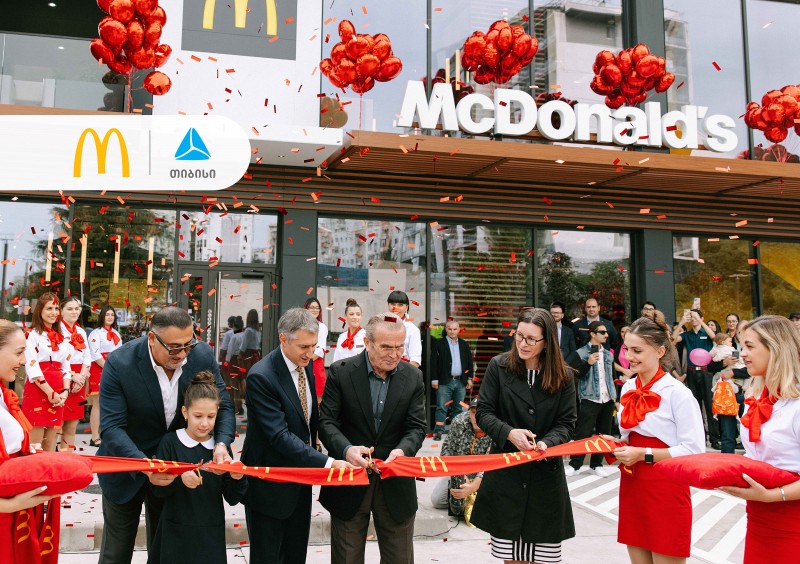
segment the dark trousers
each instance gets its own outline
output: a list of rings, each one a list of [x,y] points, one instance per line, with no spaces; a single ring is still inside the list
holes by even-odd
[[[576,426],[575,435],[575,440],[579,440],[587,438],[595,434],[611,434],[613,413],[615,408],[615,401],[609,401],[601,404],[583,398],[580,403],[580,410]],[[590,458],[590,467],[595,468],[603,465],[604,454],[592,454]],[[581,467],[585,459],[585,455],[571,456],[569,464],[577,470]]]
[[[299,496],[293,512],[285,519],[274,518],[260,512],[249,506],[244,507],[250,545],[250,554],[249,563],[254,564],[302,564],[306,563],[311,515],[312,490],[310,486],[304,486]]]
[[[437,390],[436,399],[435,425],[434,432],[445,432],[445,424],[448,413],[452,414],[452,418],[463,412],[464,408],[461,404],[465,400],[466,390],[465,383],[459,378],[453,378],[445,384],[439,383]]]
[[[710,372],[699,370],[689,367],[687,370],[687,384],[701,408],[705,413],[707,437],[711,443],[720,442],[720,431],[718,423],[713,414],[712,410],[713,392],[711,392],[713,376]]]
[[[149,552],[156,531],[163,507],[163,500],[153,495],[153,488],[158,487],[146,482],[135,496],[129,502],[122,504],[113,503],[106,496],[102,496],[102,508],[104,523],[99,559],[98,564],[130,564],[132,557],[139,525],[142,503],[145,508],[145,516],[147,547]]]
[[[392,518],[382,492],[381,482],[379,478],[372,478],[361,505],[351,520],[342,520],[331,515],[331,564],[365,564],[365,545],[371,512],[373,517],[379,546],[381,564],[413,564],[414,560],[413,549],[414,515],[402,522],[397,522]]]
[[[737,420],[736,416],[717,415],[718,419],[721,441],[721,452],[726,453],[735,453],[735,447],[737,432]],[[739,415],[743,412],[744,401],[742,389],[736,395],[736,399],[739,405]]]

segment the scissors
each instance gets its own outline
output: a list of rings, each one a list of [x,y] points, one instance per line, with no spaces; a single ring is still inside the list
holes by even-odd
[[[201,487],[203,484],[203,478],[201,474],[201,467],[203,463],[202,459],[199,464],[200,464],[200,467],[196,468],[194,471],[197,475],[199,479]]]
[[[368,463],[367,472],[369,473],[373,473],[373,472],[378,475],[382,474],[375,464],[372,458],[371,453],[370,451],[368,454]]]

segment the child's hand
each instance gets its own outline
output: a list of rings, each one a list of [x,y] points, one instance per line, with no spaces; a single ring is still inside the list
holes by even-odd
[[[230,477],[235,480],[239,480],[245,475],[241,474],[230,473]]]
[[[203,484],[196,472],[192,471],[188,471],[181,474],[181,479],[183,483],[186,487],[190,489],[194,489]]]

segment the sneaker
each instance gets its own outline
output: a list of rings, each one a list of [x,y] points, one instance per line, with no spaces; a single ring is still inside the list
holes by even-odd
[[[592,469],[593,473],[597,476],[601,478],[605,478],[610,476],[612,474],[611,470],[602,466],[599,466]]]
[[[578,473],[578,469],[577,471],[573,466],[569,465],[568,464],[565,468],[565,475],[568,477],[573,476]]]
[[[442,438],[442,433],[438,432],[435,432],[433,435],[433,440],[436,441],[440,441]]]

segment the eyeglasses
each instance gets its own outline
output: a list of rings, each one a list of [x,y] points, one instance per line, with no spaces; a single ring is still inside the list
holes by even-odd
[[[519,343],[524,341],[527,345],[531,346],[535,346],[537,343],[545,340],[545,338],[536,339],[532,337],[527,337],[523,336],[519,333],[515,333],[515,338]]]
[[[606,331],[594,331],[595,334],[603,335],[607,335],[609,333]]]
[[[194,335],[192,338],[192,341],[188,344],[184,346],[176,347],[169,347],[161,338],[158,334],[153,331],[151,332],[168,353],[171,356],[177,356],[184,352],[189,353],[199,342]]]

